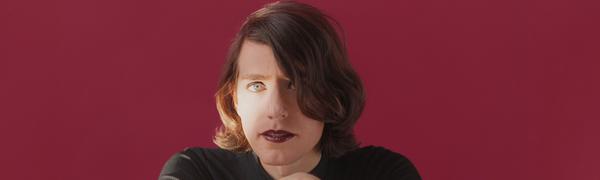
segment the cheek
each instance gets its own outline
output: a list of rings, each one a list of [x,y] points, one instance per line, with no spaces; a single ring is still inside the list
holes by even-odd
[[[303,121],[305,131],[308,131],[305,133],[311,137],[307,137],[313,141],[319,141],[322,135],[324,128],[324,123],[319,121],[307,118],[304,122]]]
[[[257,99],[242,93],[242,94],[238,93],[236,110],[241,120],[242,128],[246,136],[253,133],[255,130],[256,123],[255,123],[258,118],[260,114],[259,105]]]

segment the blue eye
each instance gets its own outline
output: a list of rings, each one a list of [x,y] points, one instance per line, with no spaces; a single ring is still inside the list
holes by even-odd
[[[247,89],[251,91],[252,92],[259,92],[265,89],[265,85],[261,82],[252,82],[247,85]]]

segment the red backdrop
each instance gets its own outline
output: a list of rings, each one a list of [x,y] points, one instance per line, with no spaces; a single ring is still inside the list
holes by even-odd
[[[425,179],[488,180],[521,179],[600,179],[600,114],[600,80],[600,44],[600,7],[597,1],[541,0],[520,1],[442,0],[375,2],[308,1],[340,21],[344,28],[352,63],[364,81],[368,95],[366,108],[356,128],[356,133],[363,145],[381,145],[408,156],[415,164]],[[219,73],[229,44],[246,15],[259,8],[265,1],[217,1],[57,0],[3,0],[1,4],[0,53],[0,115],[2,179],[155,179],[166,159],[172,154],[188,146],[214,146],[210,140],[219,121],[213,98]]]

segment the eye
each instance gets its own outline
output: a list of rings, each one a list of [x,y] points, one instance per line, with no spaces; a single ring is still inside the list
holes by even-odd
[[[247,85],[247,89],[252,92],[259,92],[265,89],[265,85],[261,82],[252,82]]]
[[[288,85],[288,89],[295,90],[296,90],[296,87],[293,82],[290,81]]]

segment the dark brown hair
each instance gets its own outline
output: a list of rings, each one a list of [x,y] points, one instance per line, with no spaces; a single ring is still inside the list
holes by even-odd
[[[235,109],[235,90],[238,73],[238,57],[243,41],[247,40],[262,43],[271,47],[278,64],[284,73],[297,88],[298,104],[301,111],[308,117],[325,123],[323,134],[318,145],[325,156],[337,157],[350,150],[357,148],[358,144],[353,133],[353,128],[363,109],[365,96],[361,81],[349,63],[345,45],[343,44],[331,23],[337,24],[337,22],[317,9],[309,5],[291,1],[269,3],[261,9],[249,15],[232,43],[216,95],[217,106],[223,125],[217,129],[214,141],[221,148],[238,152],[251,150],[242,130],[240,119]]]

